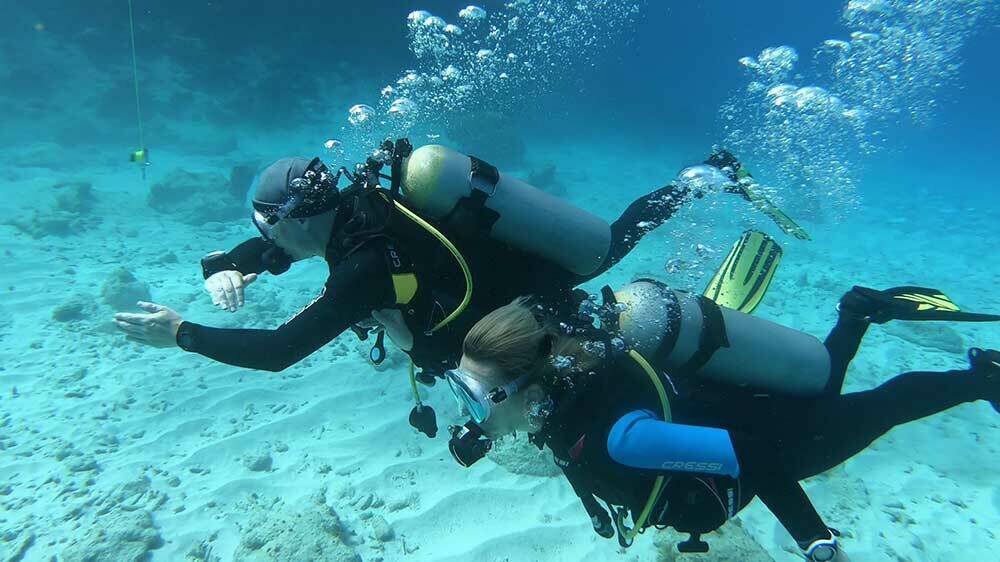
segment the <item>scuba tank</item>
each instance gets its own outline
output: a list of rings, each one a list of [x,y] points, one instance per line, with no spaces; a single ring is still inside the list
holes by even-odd
[[[611,239],[610,227],[606,221],[524,182],[504,174],[486,162],[439,145],[425,145],[415,150],[403,161],[401,192],[406,205],[422,215],[454,229],[470,229],[557,264],[578,275],[585,276],[594,272],[604,263],[610,251]]]
[[[815,396],[823,391],[830,377],[831,365],[827,349],[817,338],[770,321],[717,305],[706,297],[671,289],[654,280],[639,280],[624,287],[614,294],[620,304],[619,323],[622,337],[633,349],[650,358],[657,367],[720,383],[770,392],[802,396]]]

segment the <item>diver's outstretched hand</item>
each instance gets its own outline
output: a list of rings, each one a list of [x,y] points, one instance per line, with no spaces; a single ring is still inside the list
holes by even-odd
[[[143,313],[115,313],[114,322],[118,329],[125,333],[129,340],[155,347],[163,348],[176,346],[176,334],[183,320],[180,315],[171,309],[154,303],[139,301],[137,306],[147,312]]]
[[[204,284],[206,290],[211,296],[213,304],[224,310],[234,312],[244,305],[244,288],[255,281],[259,275],[253,273],[246,275],[234,270],[227,270],[218,272],[208,277]]]

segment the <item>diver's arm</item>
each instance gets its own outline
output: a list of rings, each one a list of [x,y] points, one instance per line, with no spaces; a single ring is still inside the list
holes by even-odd
[[[228,252],[213,252],[205,256],[201,261],[204,279],[208,279],[211,275],[223,271],[237,271],[244,275],[252,273],[261,273],[269,270],[264,255],[275,250],[275,245],[261,237],[256,237],[243,242]]]
[[[240,367],[273,371],[280,371],[312,353],[381,306],[391,297],[392,290],[385,262],[381,253],[372,248],[359,251],[333,268],[322,295],[287,322],[275,330],[213,328],[185,321],[180,325],[177,335],[177,344],[187,351],[195,352],[215,360]]]
[[[609,455],[614,461],[630,467],[653,470],[664,470],[728,476],[736,479],[740,473],[740,467],[728,431],[716,428],[685,425],[661,421],[649,410],[636,410],[623,415],[612,427],[608,435],[607,448]]]

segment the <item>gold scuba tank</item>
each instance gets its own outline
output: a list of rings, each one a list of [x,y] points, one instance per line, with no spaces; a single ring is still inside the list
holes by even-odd
[[[424,216],[447,225],[450,218],[461,212],[468,218],[470,212],[490,237],[555,263],[576,274],[585,276],[594,272],[604,263],[610,251],[611,239],[610,225],[602,219],[522,181],[502,173],[486,162],[439,145],[426,145],[416,149],[403,163],[401,189],[405,205]]]

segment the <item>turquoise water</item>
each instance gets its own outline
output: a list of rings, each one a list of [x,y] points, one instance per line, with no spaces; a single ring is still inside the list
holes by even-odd
[[[701,289],[741,231],[758,227],[782,242],[785,257],[758,315],[822,337],[834,321],[836,299],[851,286],[922,285],[942,289],[969,311],[1000,312],[996,154],[1000,120],[995,108],[998,5],[994,0],[697,2],[609,1],[482,3],[482,13],[453,2],[223,2],[133,0],[137,84],[133,78],[127,1],[5,3],[0,53],[0,145],[6,216],[0,223],[5,257],[0,317],[0,560],[552,560],[679,560],[673,533],[647,533],[626,553],[594,534],[573,493],[546,458],[513,443],[468,471],[454,465],[443,438],[429,440],[410,429],[405,355],[395,350],[378,370],[366,363],[368,346],[347,333],[293,367],[276,374],[238,369],[172,348],[154,349],[127,342],[110,319],[140,298],[174,308],[186,319],[212,326],[274,329],[317,296],[328,271],[319,259],[248,287],[247,306],[233,315],[217,311],[203,290],[199,258],[256,236],[245,197],[249,179],[261,166],[286,155],[319,156],[332,166],[359,162],[385,137],[408,136],[416,146],[437,142],[471,153],[611,221],[635,198],[671,181],[678,170],[723,145],[736,153],[783,209],[810,232],[812,241],[794,240],[739,200],[713,196],[694,202],[587,289],[653,276],[679,288]],[[846,531],[845,550],[860,561],[991,560],[1000,545],[998,414],[979,401],[897,429],[844,465],[807,482],[809,495],[828,524]],[[1000,347],[998,325],[894,323],[871,330],[847,378],[847,391],[868,389],[902,371],[962,368],[967,347]],[[795,544],[758,501],[709,540],[714,549],[703,560],[796,560]],[[439,386],[426,392],[443,425],[459,419]],[[127,160],[140,146],[149,148],[149,167]]]

